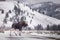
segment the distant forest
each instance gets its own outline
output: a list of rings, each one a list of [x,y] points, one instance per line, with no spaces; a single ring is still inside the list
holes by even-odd
[[[56,31],[60,31],[60,25],[55,25],[55,24],[51,26],[47,25],[48,26],[44,29],[42,28],[44,27],[40,24],[41,25],[38,25],[34,28],[37,30],[46,30]]]

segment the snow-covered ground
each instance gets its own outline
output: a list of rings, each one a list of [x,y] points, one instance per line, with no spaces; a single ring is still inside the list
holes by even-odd
[[[30,33],[29,34],[27,30],[25,33],[25,30],[23,34],[23,32],[21,32],[21,36],[24,37],[27,35],[27,36],[31,35],[40,36],[46,37],[50,37],[58,39],[60,39],[60,35],[56,34],[44,34],[46,33],[39,34],[35,32]],[[4,33],[5,37],[9,37],[10,35],[10,31],[5,31]],[[10,36],[15,37],[17,36],[15,34],[14,31],[11,32],[12,35]],[[20,33],[16,31],[17,35],[18,38],[20,36],[18,34]]]
[[[60,39],[60,35],[54,34],[43,34],[45,33],[39,34],[35,33],[31,33],[31,35],[35,35],[39,36],[48,37],[59,39]]]
[[[13,32],[12,31],[12,36],[9,36],[10,32],[11,31],[5,31],[4,33],[0,33],[0,40],[55,40],[60,39],[60,37],[59,39],[60,35],[54,35],[54,36],[47,34],[43,34],[31,33],[32,34],[28,33],[30,34],[22,33],[22,35],[20,36],[15,36]],[[50,37],[51,37],[51,38],[50,39]],[[56,39],[53,39],[54,38]]]

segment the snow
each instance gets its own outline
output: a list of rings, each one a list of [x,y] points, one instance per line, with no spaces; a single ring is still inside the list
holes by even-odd
[[[22,11],[25,11],[25,14],[23,16],[26,16],[27,19],[26,20],[29,26],[28,27],[31,27],[34,28],[34,26],[37,26],[38,24],[41,24],[44,28],[49,24],[49,25],[57,24],[57,25],[60,24],[60,20],[56,19],[56,18],[54,18],[44,15],[35,11],[32,11],[32,9],[31,9],[30,8],[22,3],[19,3],[20,7],[19,7]],[[5,13],[3,14],[0,13],[0,25],[3,24],[3,20],[5,18],[5,15],[8,10],[13,10],[15,4],[16,5],[16,2],[13,1],[11,2],[11,1],[10,2],[0,2],[0,9],[4,9],[5,10]],[[13,22],[11,22],[9,21],[11,17],[12,18],[13,16],[15,16],[14,12],[12,11],[12,13],[11,14],[9,14],[9,17],[8,20],[7,19],[8,23],[4,25],[8,26],[8,27],[11,26]],[[30,24],[30,21],[32,19],[32,23]],[[29,16],[27,16],[27,13],[29,13]],[[32,14],[35,14],[34,16]],[[33,19],[31,17],[33,17]],[[18,16],[21,17],[21,16]],[[29,17],[29,16],[31,16]]]
[[[60,38],[60,35],[54,34],[47,34],[43,33],[41,34],[35,33],[31,33],[31,35],[34,35],[44,37],[50,37],[58,39]]]
[[[14,5],[12,2],[0,2],[0,9],[4,9],[7,13],[7,11],[13,9]]]
[[[8,39],[5,37],[17,38],[15,37],[19,38],[23,37],[24,38],[31,38],[29,39],[33,38],[36,39],[37,38],[38,39],[39,38],[40,40],[42,36],[43,37],[42,40],[43,40],[45,36],[45,40],[48,38],[48,40],[50,36],[52,40],[52,38],[59,39],[60,39],[60,35],[54,34],[43,34],[45,33],[41,34],[39,34],[32,32],[34,33],[24,34],[26,33],[21,33],[21,36],[17,35],[17,37],[12,30],[12,34],[11,32],[12,35],[10,37],[10,31],[5,31],[4,33],[0,33],[0,38],[2,39],[6,38],[4,39]],[[17,32],[17,34],[18,34],[18,33]],[[26,39],[24,39],[24,40],[25,40]],[[35,38],[34,38],[34,37],[35,37]]]
[[[4,25],[7,27],[11,27],[12,23],[13,22],[6,22],[8,23]]]

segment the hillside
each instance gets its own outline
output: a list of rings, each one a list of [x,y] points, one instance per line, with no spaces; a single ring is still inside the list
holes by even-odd
[[[49,23],[49,25],[58,24],[56,25],[60,24],[60,20],[58,20],[58,19],[47,16],[38,12],[34,11],[27,6],[23,3],[19,3],[19,7],[21,11],[20,13],[22,14],[19,14],[17,18],[19,18],[19,20],[20,20],[22,16],[26,17],[26,20],[29,26],[28,27],[34,28],[34,26],[38,26],[36,25],[40,24],[45,28]],[[4,14],[0,13],[0,26],[4,25],[3,24],[7,27],[11,27],[11,26],[13,22],[18,22],[13,20],[17,20],[18,19],[13,19],[17,16],[14,15],[16,15],[14,11],[12,11],[14,9],[14,5],[18,4],[14,1],[12,2],[0,2],[0,9],[3,9],[4,10]],[[9,17],[7,19],[7,23],[6,24],[2,21],[5,19],[6,13],[7,12],[9,11],[10,9],[11,11],[11,13],[8,13]],[[12,21],[10,21],[10,18],[13,18]]]

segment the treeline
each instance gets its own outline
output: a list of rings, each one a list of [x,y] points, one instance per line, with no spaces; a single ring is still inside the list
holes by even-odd
[[[40,24],[38,24],[35,28],[35,30],[43,30],[43,26]]]
[[[48,26],[44,29],[42,25],[40,24],[38,24],[35,28],[35,30],[44,30],[56,31],[60,31],[60,24],[56,25],[55,24],[50,26],[51,25],[46,25]]]
[[[56,25],[55,24],[51,26],[47,25],[46,30],[48,30],[59,31],[60,29],[60,24]]]

